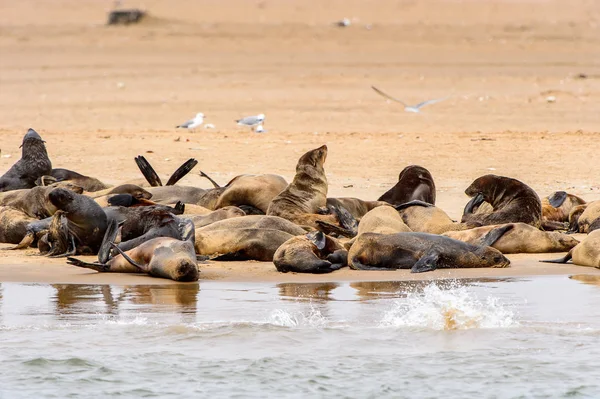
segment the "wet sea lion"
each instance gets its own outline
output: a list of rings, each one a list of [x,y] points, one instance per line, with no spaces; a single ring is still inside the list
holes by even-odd
[[[228,206],[223,208],[213,211],[208,214],[204,215],[187,216],[187,218],[193,221],[196,228],[198,228],[206,226],[221,220],[246,216],[245,212],[239,208],[234,206]]]
[[[489,246],[496,240],[495,231],[491,231],[483,241],[483,246],[477,246],[447,237],[438,235],[423,233],[405,233],[387,234],[367,233],[360,235],[350,249],[348,256],[349,267],[360,270],[380,270],[411,269],[412,273],[429,271],[442,268],[508,267],[510,262],[501,252]]]
[[[578,245],[571,249],[567,255],[561,259],[549,260],[543,260],[540,262],[551,263],[567,263],[570,259],[574,265],[587,266],[598,268],[600,268],[600,230],[595,230],[582,240]]]
[[[435,205],[436,195],[436,190],[432,175],[428,170],[423,167],[416,165],[410,165],[403,169],[400,173],[397,184],[381,196],[378,200],[387,202],[393,205],[397,205],[409,202],[414,200],[418,200]]]
[[[23,212],[10,207],[0,206],[0,243],[6,243],[19,244],[27,234],[27,228],[30,223],[37,219],[30,217]]]
[[[327,155],[327,146],[323,145],[304,154],[299,160],[296,167],[296,174],[292,182],[279,194],[273,199],[267,210],[267,215],[282,217],[302,226],[306,226],[322,230],[324,225],[339,226],[346,230],[350,230],[349,235],[354,235],[352,223],[357,223],[346,211],[347,218],[338,212],[336,216],[319,214],[317,213],[326,207],[328,184],[324,169],[324,165]],[[340,211],[338,208],[333,210]]]
[[[294,236],[283,231],[268,229],[243,228],[241,229],[215,230],[208,231],[201,229],[196,229],[196,241],[195,246],[197,254],[211,256],[213,260],[226,261],[259,260],[257,261],[272,261],[276,250],[285,242]]]
[[[385,205],[390,205],[386,202],[382,201],[367,201],[361,200],[357,198],[347,197],[339,197],[335,198],[327,198],[326,202],[327,206],[333,206],[334,208],[338,208],[342,207],[346,209],[356,220],[360,222],[361,218],[370,211],[377,207]]]
[[[515,224],[495,225],[484,226],[467,230],[447,232],[442,235],[477,245],[490,231],[503,226],[510,226],[502,236],[491,246],[497,249],[504,254],[563,252],[568,251],[580,242],[566,234],[558,232],[541,231],[540,229],[524,223],[513,223]]]
[[[88,192],[96,192],[110,188],[111,186],[106,184],[95,178],[82,175],[76,172],[66,169],[61,168],[51,169],[51,172],[49,176],[42,176],[36,180],[36,185],[41,186],[45,186],[55,182],[63,182],[67,181],[73,184],[81,187]]]
[[[319,231],[315,231],[302,236],[296,236],[283,243],[277,250],[274,255],[273,262],[279,272],[287,272],[310,273],[319,274],[332,272],[346,266],[348,252],[338,241],[330,237]]]
[[[117,233],[118,228],[117,223],[113,221],[107,231],[106,237],[98,254],[99,262],[95,263],[84,262],[76,258],[68,257],[66,262],[72,265],[102,272],[110,272],[133,273],[145,272],[151,276],[165,278],[183,282],[198,281],[199,271],[194,248],[194,227],[192,222],[188,220],[183,241],[168,237],[161,237],[152,239],[129,251],[123,251],[114,246],[119,252],[117,256],[110,258],[110,248]]]
[[[108,222],[106,214],[100,206],[92,199],[84,195],[78,194],[63,188],[56,188],[48,194],[49,201],[59,210],[64,211],[64,216],[66,219],[66,228],[68,232],[70,244],[68,254],[96,254],[100,248]]]
[[[33,218],[42,219],[53,215],[57,209],[50,201],[48,196],[51,191],[58,187],[64,188],[79,194],[83,192],[83,188],[64,182],[60,183],[56,183],[46,187],[34,187],[30,189],[25,189],[13,190],[6,192],[0,193],[0,206],[9,206],[23,212],[28,216]]]
[[[569,216],[570,213],[576,206],[586,204],[586,201],[572,194],[569,194],[564,191],[558,191],[542,199],[542,227],[546,230],[560,230],[568,228]]]
[[[408,203],[395,206],[405,224],[414,232],[421,232],[433,234],[441,234],[450,231],[456,231],[468,229],[467,224],[454,222],[442,209],[421,201],[412,201]]]
[[[25,189],[35,187],[35,181],[41,176],[49,174],[52,168],[51,162],[48,156],[44,142],[37,132],[30,128],[23,138],[21,159],[14,164],[5,174],[0,177],[0,192],[21,189]]]
[[[594,222],[600,218],[600,201],[593,201],[588,203],[578,217],[573,216],[573,222],[571,226],[571,230],[576,232],[583,233],[587,233],[590,231],[590,227]],[[583,208],[577,208],[572,211],[574,216],[576,211]]]
[[[476,227],[484,225],[490,225],[523,222],[539,228],[541,224],[542,211],[541,202],[535,191],[521,181],[511,178],[489,174],[478,178],[465,190],[466,194],[472,198],[466,205],[462,219],[469,227]],[[484,201],[490,203],[493,208],[492,214],[480,215],[472,213],[474,207],[482,203]]]
[[[285,219],[276,216],[256,215],[250,215],[241,217],[231,218],[215,222],[205,226],[197,228],[197,232],[207,232],[216,230],[247,229],[266,229],[282,231],[292,235],[303,235],[307,233],[307,230]]]

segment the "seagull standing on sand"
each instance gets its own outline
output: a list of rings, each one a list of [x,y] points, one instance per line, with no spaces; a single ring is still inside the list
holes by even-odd
[[[382,96],[388,99],[399,103],[404,106],[404,111],[409,112],[418,113],[420,112],[420,108],[426,105],[436,103],[445,100],[446,98],[428,100],[420,103],[413,106],[408,105],[402,101],[398,99],[394,98],[390,96],[373,86],[371,86],[373,90]]]
[[[245,117],[236,121],[238,125],[254,127],[255,126],[264,124],[265,116],[264,114],[260,114],[258,115]]]
[[[202,125],[204,120],[204,114],[202,113],[197,113],[195,117],[192,119],[180,125],[176,126],[176,128],[179,128],[194,129]]]

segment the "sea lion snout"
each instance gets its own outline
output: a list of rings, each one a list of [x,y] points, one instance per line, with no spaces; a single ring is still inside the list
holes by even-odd
[[[34,139],[38,140],[42,142],[45,142],[41,137],[34,129],[30,128],[29,127],[28,131],[24,137],[23,141],[30,139]]]
[[[62,188],[54,188],[48,195],[49,200],[54,206],[59,207],[63,206],[73,201],[74,197],[72,192],[66,189]]]

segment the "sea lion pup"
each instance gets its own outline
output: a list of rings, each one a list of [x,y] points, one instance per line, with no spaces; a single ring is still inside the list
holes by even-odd
[[[390,205],[386,202],[382,201],[367,201],[361,200],[357,198],[347,197],[338,197],[336,198],[327,198],[326,203],[328,207],[333,206],[334,208],[338,208],[343,207],[359,222],[363,216],[372,210],[379,206]]]
[[[393,205],[397,205],[409,202],[414,200],[418,200],[435,205],[436,195],[436,190],[433,178],[430,172],[423,167],[416,165],[411,165],[404,168],[401,172],[397,183],[377,200],[384,201]]]
[[[21,189],[25,189],[35,187],[35,181],[41,176],[51,173],[52,166],[45,147],[44,142],[37,132],[30,128],[23,139],[22,146],[22,154],[21,159],[14,164],[5,174],[0,177],[0,192]]]
[[[523,222],[539,228],[541,224],[542,211],[541,202],[535,191],[521,181],[511,178],[489,174],[476,179],[465,191],[468,196],[473,197],[466,205],[462,219],[469,227],[478,227],[484,225],[490,225]],[[490,203],[493,208],[493,213],[485,215],[472,214],[473,208],[484,201]]]
[[[84,195],[75,193],[69,190],[62,188],[55,188],[48,195],[50,202],[59,210],[64,211],[65,222],[69,237],[70,246],[68,254],[96,254],[100,248],[108,222],[106,214],[100,206],[92,199]]]
[[[420,201],[412,201],[408,203],[394,206],[399,213],[404,223],[414,232],[421,232],[433,234],[441,234],[450,231],[458,231],[468,229],[467,224],[454,222],[443,210],[430,204]]]
[[[246,216],[245,212],[241,209],[237,207],[233,206],[228,206],[223,208],[213,211],[208,214],[202,215],[186,216],[186,218],[192,220],[197,228],[203,227],[209,225],[218,221],[225,220],[230,218],[234,218]]]
[[[438,235],[423,233],[402,233],[388,234],[366,233],[360,235],[349,250],[348,261],[351,268],[359,270],[378,270],[411,269],[412,273],[424,272],[442,268],[508,267],[510,262],[501,252],[489,246],[494,243],[501,229],[491,231],[482,241],[482,246],[477,246],[447,237]]]
[[[42,176],[36,180],[36,185],[41,186],[45,186],[57,182],[63,182],[67,181],[73,184],[81,187],[88,192],[95,192],[112,187],[112,186],[105,184],[96,178],[85,176],[73,171],[66,169],[58,168],[52,170],[49,176]]]
[[[565,257],[553,260],[543,260],[540,262],[551,263],[567,263],[570,259],[574,265],[587,266],[598,268],[600,268],[600,230],[595,230],[582,240],[578,245],[571,249]]]
[[[573,218],[570,230],[571,232],[587,233],[591,231],[590,227],[600,216],[600,201],[592,201],[586,205],[584,209],[580,208],[576,208],[572,210],[572,215],[569,216]],[[581,211],[578,217],[576,216],[578,211]]]
[[[240,261],[244,260],[271,261],[277,249],[285,242],[295,236],[280,230],[248,228],[243,228],[239,229],[217,230],[209,230],[197,229],[195,247],[197,255],[203,255],[210,256],[212,260],[227,261]]]
[[[535,227],[524,223],[514,223],[512,224],[484,226],[467,230],[447,232],[442,235],[477,245],[490,231],[503,226],[512,226],[492,246],[504,254],[563,252],[568,251],[580,242],[565,233],[542,231]]]
[[[30,223],[37,219],[30,217],[23,212],[7,206],[0,206],[0,242],[3,243],[19,244],[27,234],[27,228]]]
[[[58,187],[64,188],[79,194],[83,192],[82,188],[66,182],[55,183],[50,186],[44,187],[34,187],[30,189],[24,189],[14,190],[7,192],[0,193],[0,206],[9,206],[23,212],[28,216],[34,218],[41,219],[52,216],[56,212],[57,208],[49,201],[49,193],[53,190]]]
[[[338,241],[330,237],[319,231],[315,231],[302,236],[296,236],[291,238],[280,246],[274,254],[273,262],[279,272],[287,272],[310,273],[319,274],[332,272],[346,266],[348,252]]]
[[[194,227],[191,221],[187,222],[183,241],[168,237],[161,237],[152,239],[129,251],[123,251],[112,243],[118,232],[118,224],[113,220],[107,230],[101,249],[98,254],[99,263],[88,263],[72,257],[67,257],[67,263],[75,266],[92,269],[101,272],[110,272],[133,273],[145,272],[151,276],[165,278],[183,282],[197,281],[199,276],[198,266],[194,249]],[[115,247],[119,254],[110,258],[111,246]]]
[[[303,235],[307,233],[307,230],[285,219],[276,216],[256,215],[250,215],[241,217],[231,218],[215,222],[205,226],[197,228],[197,232],[205,232],[219,230],[248,229],[266,229],[282,231],[292,235]]]
[[[542,199],[542,227],[546,230],[564,230],[568,229],[569,215],[574,208],[580,205],[586,204],[586,201],[572,194],[569,194],[564,191],[558,191]]]
[[[267,216],[278,216],[289,220],[296,224],[321,230],[326,226],[337,229],[342,234],[350,236],[356,235],[353,226],[356,222],[346,210],[346,217],[338,208],[334,209],[337,216],[316,214],[326,206],[328,184],[324,169],[324,165],[327,155],[327,146],[323,145],[304,154],[299,160],[296,167],[296,174],[292,182],[279,194],[273,199],[267,210]]]

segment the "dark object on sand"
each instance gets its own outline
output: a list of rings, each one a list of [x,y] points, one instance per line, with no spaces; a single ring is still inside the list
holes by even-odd
[[[138,9],[124,9],[122,10],[114,10],[109,13],[108,18],[107,25],[128,25],[132,23],[138,23],[146,14],[145,12]]]

